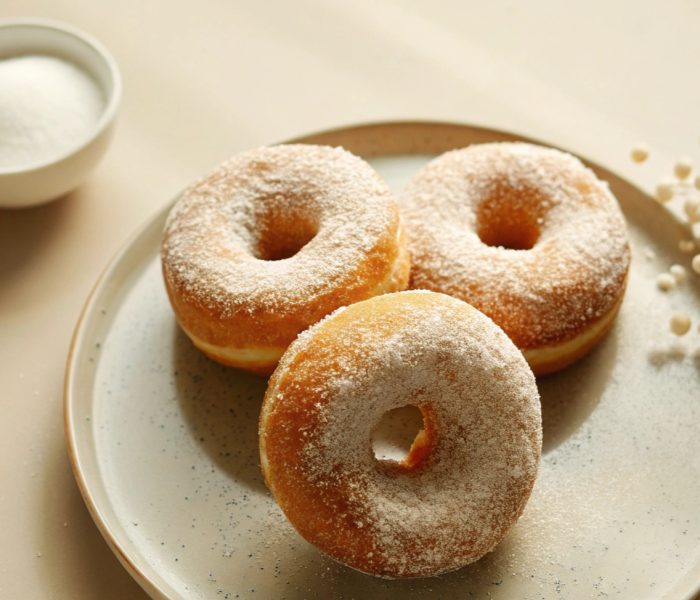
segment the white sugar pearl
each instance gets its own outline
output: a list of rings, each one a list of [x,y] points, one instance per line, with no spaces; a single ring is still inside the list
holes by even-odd
[[[670,267],[670,273],[674,278],[677,283],[681,283],[685,281],[687,276],[687,272],[684,266],[677,264],[675,264]]]
[[[639,163],[644,162],[648,158],[649,154],[649,148],[647,144],[643,143],[639,143],[632,148],[630,154],[633,161]]]
[[[680,251],[687,254],[692,253],[695,249],[695,243],[691,240],[679,240],[678,246]]]
[[[692,171],[692,160],[688,157],[683,157],[677,161],[674,167],[674,173],[678,179],[684,180],[689,176]]]
[[[681,313],[676,313],[671,316],[670,325],[671,331],[678,336],[682,336],[686,334],[690,329],[692,324],[691,319],[687,314]]]
[[[700,201],[696,198],[688,198],[684,203],[683,208],[689,222],[694,223],[700,221]]]
[[[651,248],[646,248],[644,251],[644,255],[647,260],[651,261],[655,259],[656,255],[655,251]]]
[[[700,274],[700,254],[697,255],[692,258],[692,267],[695,272],[699,274]]]
[[[669,179],[662,179],[658,184],[656,188],[656,197],[658,201],[663,203],[667,202],[671,200],[674,194],[673,186],[673,182]]]
[[[656,283],[658,288],[664,291],[668,291],[675,287],[676,281],[672,275],[668,273],[662,273],[658,275]]]

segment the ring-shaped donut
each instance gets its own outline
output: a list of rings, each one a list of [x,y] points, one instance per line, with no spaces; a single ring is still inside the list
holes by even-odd
[[[408,280],[409,260],[397,205],[387,185],[367,162],[340,148],[307,145],[282,145],[249,151],[233,157],[185,191],[168,216],[161,251],[164,280],[177,320],[195,345],[216,361],[262,374],[269,374],[295,335],[339,307],[380,294],[405,289]]]
[[[262,407],[260,423],[261,466],[268,485],[284,513],[303,537],[333,558],[361,571],[384,577],[431,576],[463,567],[493,549],[521,514],[534,484],[541,452],[541,418],[539,396],[533,375],[519,350],[491,320],[461,300],[433,292],[413,291],[380,296],[341,309],[300,335],[284,355],[270,381]],[[421,409],[424,426],[402,461],[376,459],[370,439],[373,429],[387,411],[410,404]]]
[[[561,369],[584,355],[604,337],[613,323],[623,297],[630,260],[630,251],[623,217],[617,202],[605,183],[571,154],[531,144],[506,142],[475,145],[445,153],[425,165],[408,184],[400,199],[410,243],[412,266],[410,288],[443,292],[468,302],[492,318],[520,348],[537,376]]]

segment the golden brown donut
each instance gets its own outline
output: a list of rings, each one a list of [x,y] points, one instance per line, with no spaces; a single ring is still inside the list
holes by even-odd
[[[495,143],[476,145],[443,154],[426,165],[409,183],[400,198],[412,254],[411,288],[440,291],[468,302],[498,323],[521,350],[537,376],[568,366],[593,348],[611,328],[623,298],[630,259],[630,252],[623,215],[606,184],[574,157],[558,150],[524,143]]]
[[[382,295],[341,309],[300,335],[285,353],[269,383],[260,417],[260,449],[262,469],[269,487],[286,516],[303,537],[331,557],[365,573],[386,577],[413,577],[432,576],[460,568],[494,549],[522,512],[535,480],[541,452],[541,415],[536,381],[524,358],[503,331],[479,311],[455,298],[423,290]],[[375,458],[370,434],[386,412],[408,405],[419,407],[425,426],[402,461]]]
[[[271,373],[283,352],[298,333],[339,307],[383,293],[405,289],[408,280],[409,260],[397,206],[387,185],[365,161],[340,148],[308,145],[283,145],[252,150],[233,157],[186,190],[174,206],[166,222],[161,255],[166,288],[178,322],[199,349],[218,362],[262,374]]]

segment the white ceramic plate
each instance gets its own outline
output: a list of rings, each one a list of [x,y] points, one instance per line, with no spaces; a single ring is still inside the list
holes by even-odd
[[[67,368],[65,405],[67,438],[76,478],[97,525],[126,568],[152,597],[185,598],[596,598],[692,598],[700,580],[700,356],[690,356],[700,345],[697,329],[686,336],[689,353],[661,354],[655,344],[671,342],[667,324],[673,308],[700,316],[699,281],[694,277],[669,295],[656,290],[655,276],[673,263],[689,263],[676,249],[684,230],[663,208],[611,173],[597,167],[620,200],[629,223],[634,258],[627,295],[618,321],[608,339],[586,359],[564,372],[539,382],[543,403],[544,455],[538,481],[524,515],[497,550],[473,565],[446,576],[424,580],[386,581],[359,574],[322,556],[293,531],[266,490],[258,468],[257,417],[266,381],[213,363],[196,351],[177,327],[161,282],[158,253],[165,211],[143,229],[114,260],[96,286],[78,325]],[[310,136],[303,141],[341,145],[368,157],[396,191],[432,154],[478,141],[513,139],[510,135],[466,126],[415,123],[366,126]]]

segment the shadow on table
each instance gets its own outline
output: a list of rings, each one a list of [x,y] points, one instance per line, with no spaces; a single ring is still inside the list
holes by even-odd
[[[215,363],[198,350],[178,326],[175,341],[173,355],[177,398],[192,436],[214,462],[234,479],[258,492],[267,493],[259,465],[258,434],[258,421],[261,404],[267,383],[267,379]]]
[[[258,441],[258,416],[267,380],[214,362],[204,356],[178,327],[175,338],[174,359],[177,396],[192,435],[217,465],[253,490],[266,492],[259,466]],[[618,341],[618,328],[614,327],[605,340],[582,360],[562,371],[539,379],[538,386],[541,397],[543,428],[543,453],[551,451],[576,432],[594,410],[603,394],[616,360]]]

